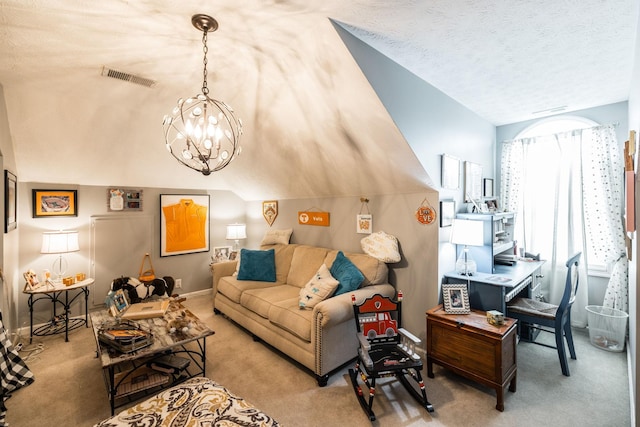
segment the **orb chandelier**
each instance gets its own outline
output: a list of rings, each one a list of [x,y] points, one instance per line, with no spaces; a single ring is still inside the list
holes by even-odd
[[[203,14],[197,14],[192,17],[192,25],[203,33],[202,39],[204,56],[203,63],[204,67],[201,93],[186,99],[180,98],[170,114],[164,116],[163,124],[166,147],[169,152],[182,164],[201,173],[206,176],[225,167],[242,152],[239,141],[242,130],[242,120],[236,117],[232,108],[224,102],[213,99],[209,96],[209,90],[207,86],[207,34],[218,29],[218,23],[214,18]]]

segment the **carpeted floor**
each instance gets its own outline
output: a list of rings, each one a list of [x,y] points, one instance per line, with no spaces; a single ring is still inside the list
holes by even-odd
[[[222,316],[213,316],[211,297],[205,296],[188,297],[185,305],[216,331],[215,335],[207,339],[207,376],[217,381],[287,426],[474,426],[599,426],[604,425],[631,426],[626,354],[607,352],[590,345],[587,331],[577,329],[574,334],[578,361],[570,361],[571,377],[562,376],[555,350],[528,343],[518,344],[518,380],[516,393],[506,392],[504,413],[495,410],[496,399],[494,391],[435,366],[435,379],[425,378],[429,398],[436,411],[430,414],[416,404],[401,386],[390,379],[378,383],[374,407],[378,420],[371,424],[360,407],[348,378],[348,366],[331,376],[327,387],[319,388],[313,375],[263,343],[254,341],[250,335]],[[95,356],[95,343],[91,329],[81,328],[70,333],[70,341],[65,344],[63,335],[35,339],[32,346],[25,340],[25,349],[44,348],[38,355],[33,352],[27,362],[37,379],[33,384],[16,392],[7,402],[7,420],[12,427],[35,426],[90,426],[110,415],[108,399],[99,361]],[[25,358],[29,357],[29,352],[20,353]]]

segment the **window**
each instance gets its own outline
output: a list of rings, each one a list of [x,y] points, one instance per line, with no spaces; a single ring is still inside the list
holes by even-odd
[[[527,138],[562,133],[570,131],[598,126],[599,124],[591,120],[582,117],[574,116],[565,116],[561,117],[554,117],[541,120],[528,127],[517,135],[515,139]],[[607,277],[611,274],[612,264],[598,259],[592,254],[588,256],[588,275]],[[555,179],[552,175],[545,177],[550,180]],[[593,242],[588,242],[589,247],[592,247]]]

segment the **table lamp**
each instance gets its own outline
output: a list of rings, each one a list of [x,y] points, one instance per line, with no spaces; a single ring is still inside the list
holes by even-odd
[[[244,224],[234,223],[236,224],[231,224],[227,225],[227,229],[226,238],[228,240],[233,240],[235,241],[232,251],[239,251],[239,240],[246,239],[246,225]]]
[[[456,262],[456,272],[461,275],[470,276],[477,272],[477,263],[472,259],[468,246],[482,246],[484,242],[484,221],[469,220],[461,219],[454,219],[453,222],[450,242],[459,245],[465,245]]]
[[[60,281],[66,271],[68,265],[67,261],[63,258],[63,254],[75,251],[79,251],[78,235],[78,231],[55,231],[53,232],[43,232],[42,239],[41,253],[46,254],[59,254],[59,258],[53,263],[52,270],[56,277],[56,281]]]

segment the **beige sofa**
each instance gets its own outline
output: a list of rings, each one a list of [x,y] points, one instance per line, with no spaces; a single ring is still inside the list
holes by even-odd
[[[216,313],[222,313],[261,339],[284,353],[315,373],[319,386],[326,386],[330,373],[356,357],[359,343],[356,334],[351,295],[355,295],[357,303],[375,294],[394,297],[396,289],[388,283],[388,270],[386,264],[366,254],[344,253],[364,275],[364,281],[357,290],[328,298],[320,302],[311,309],[299,309],[299,293],[324,262],[330,269],[337,254],[338,250],[295,244],[262,246],[262,249],[275,249],[276,282],[245,281],[239,280],[233,275],[236,269],[236,261],[212,264],[214,309]]]

